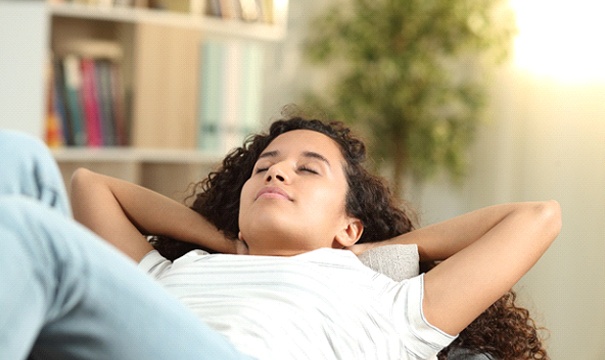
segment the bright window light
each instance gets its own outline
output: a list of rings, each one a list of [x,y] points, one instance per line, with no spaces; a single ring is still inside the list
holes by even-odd
[[[605,2],[601,0],[511,0],[511,5],[516,14],[519,33],[515,42],[515,64],[523,70],[539,75],[551,77],[566,81],[577,82],[601,82],[605,80]]]

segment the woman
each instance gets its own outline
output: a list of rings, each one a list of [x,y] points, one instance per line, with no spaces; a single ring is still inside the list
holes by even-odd
[[[347,163],[347,179],[349,183],[346,205],[346,211],[362,221],[364,229],[357,243],[368,245],[352,247],[355,252],[362,252],[370,243],[393,238],[413,230],[413,224],[403,205],[397,203],[382,180],[366,171],[362,166],[365,156],[365,149],[362,143],[351,135],[348,130],[341,125],[333,124],[332,128],[319,123],[305,121],[301,119],[294,119],[287,122],[274,124],[270,133],[266,135],[258,135],[250,140],[247,147],[237,149],[226,158],[221,169],[198,184],[199,193],[192,195],[196,198],[191,207],[214,224],[229,238],[236,239],[239,231],[238,222],[234,221],[239,215],[241,189],[247,179],[246,174],[252,173],[256,160],[270,142],[281,134],[294,129],[307,128],[327,135],[339,144]],[[515,305],[516,294],[511,290],[499,299],[466,328],[461,333],[455,341],[440,353],[440,358],[468,358],[475,354],[483,354],[481,358],[488,359],[487,354],[499,359],[543,359],[547,357],[536,327],[527,310]],[[193,249],[196,245],[176,241],[163,237],[156,237],[154,244],[168,259],[175,259]],[[427,257],[425,267],[433,267],[432,257]],[[439,226],[446,228],[453,225],[445,223]]]
[[[221,170],[211,175],[193,207],[203,215],[139,187],[83,170],[78,171],[73,179],[72,202],[75,217],[136,261],[197,313],[207,315],[202,319],[227,336],[240,352],[255,356],[286,354],[294,348],[297,355],[319,354],[343,358],[361,354],[384,358],[383,353],[395,358],[429,357],[441,349],[511,287],[538,259],[558,234],[560,223],[559,206],[553,202],[507,204],[479,210],[445,222],[414,231],[404,212],[396,210],[384,187],[361,167],[364,146],[345,130],[299,119],[275,123],[269,136],[256,136],[248,145],[228,156]],[[261,265],[267,268],[260,276],[272,276],[271,281],[295,287],[294,279],[311,282],[294,294],[304,296],[313,285],[321,288],[314,295],[331,294],[330,284],[339,291],[326,306],[307,295],[302,319],[289,311],[300,306],[298,298],[275,299],[281,292],[271,293],[273,283],[245,288],[264,303],[256,306],[257,298],[241,297],[241,293],[228,293],[233,306],[221,309],[222,293],[209,293],[216,299],[210,305],[227,317],[235,310],[243,322],[231,323],[214,317],[195,304],[208,305],[208,297],[188,303],[190,292],[173,278],[182,276],[187,284],[190,269],[229,269],[240,264],[246,272],[231,274],[236,277],[254,276],[250,273]],[[423,261],[444,260],[426,275],[401,283],[395,283],[360,268],[348,254],[362,252],[371,247],[390,243],[416,243]],[[195,251],[172,263],[156,253],[146,240],[148,234],[160,235],[193,243],[214,251],[246,253],[257,256],[211,255]],[[268,327],[241,328],[246,321],[259,319],[249,313],[269,308],[278,315]],[[321,347],[311,340],[314,349],[300,346],[300,333],[311,336],[319,325],[323,332]],[[221,277],[202,274],[196,280],[207,282],[198,291],[220,288]],[[327,283],[304,277],[304,270],[327,271]],[[363,209],[370,201],[381,220],[375,221]],[[293,278],[280,278],[276,269],[287,269]],[[301,325],[300,331],[280,333],[275,329],[291,329]],[[398,224],[393,234],[388,234],[390,224]],[[362,336],[367,346],[355,347]],[[269,301],[263,301],[264,290],[269,291]],[[352,278],[357,287],[345,287]],[[134,276],[128,269],[124,277]],[[357,317],[357,312],[363,312],[365,317]]]
[[[328,126],[320,122],[294,118],[273,124],[268,135],[256,135],[243,148],[237,149],[226,158],[221,169],[201,183],[202,190],[196,197],[192,211],[186,211],[175,203],[171,205],[142,189],[140,194],[117,180],[81,171],[73,178],[74,212],[77,218],[139,262],[152,249],[143,235],[164,235],[198,245],[209,250],[223,252],[246,251],[252,255],[293,256],[323,248],[346,248],[359,254],[373,246],[395,243],[418,243],[422,261],[446,261],[425,275],[423,309],[429,326],[435,326],[447,334],[456,335],[512,287],[546,249],[558,232],[560,218],[558,204],[551,202],[508,204],[482,209],[446,222],[414,231],[408,215],[397,207],[384,184],[361,166],[365,156],[363,143],[351,135],[347,129],[337,124]],[[206,320],[214,314],[202,311],[210,306],[192,300],[188,305],[197,309],[198,315]],[[533,350],[539,358],[543,352],[535,342],[522,349],[523,355],[530,356]],[[161,258],[147,259],[147,268],[172,266]],[[513,348],[512,344],[499,343],[495,355],[506,356],[505,350]],[[103,205],[107,211],[88,211],[92,204]],[[186,287],[178,296],[188,299],[191,289]],[[508,305],[508,312],[516,316],[523,312]],[[414,349],[426,357],[431,352],[424,349]],[[215,328],[228,326],[216,320]],[[179,284],[166,283],[168,287],[178,288]],[[155,210],[163,206],[168,207],[161,213]],[[233,341],[241,335],[234,330]],[[97,194],[91,193],[90,188],[98,189]],[[114,224],[124,223],[124,230]],[[294,356],[285,350],[286,357]]]
[[[346,211],[362,221],[364,229],[356,246],[350,248],[359,254],[376,242],[397,237],[414,229],[413,221],[405,206],[392,197],[387,186],[382,179],[368,172],[363,166],[365,158],[365,148],[362,142],[356,138],[341,124],[326,125],[316,122],[308,122],[302,119],[293,119],[286,122],[276,122],[268,134],[255,136],[248,141],[247,146],[235,150],[224,160],[222,168],[202,181],[194,188],[192,208],[213,224],[230,239],[237,239],[240,225],[235,221],[239,216],[241,189],[252,171],[258,158],[272,140],[286,132],[296,129],[309,129],[326,135],[339,144],[346,162],[348,189],[346,200]],[[448,357],[459,359],[470,358],[474,354],[484,354],[477,358],[518,359],[543,359],[548,358],[536,327],[527,310],[515,305],[516,294],[511,289],[500,298],[459,334],[455,341],[438,355],[442,360]],[[176,241],[167,237],[157,236],[152,243],[167,258],[173,260],[193,249],[206,246],[202,241],[197,244]],[[441,260],[441,256],[427,257],[423,266],[428,269],[435,266],[434,257]],[[440,225],[444,228],[453,227],[454,220]],[[456,240],[446,237],[445,242]],[[485,208],[482,212],[491,211]],[[555,225],[553,230],[558,231]]]

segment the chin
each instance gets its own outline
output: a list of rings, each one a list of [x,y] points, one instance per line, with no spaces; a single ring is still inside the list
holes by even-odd
[[[259,226],[241,229],[243,238],[251,249],[262,249],[269,250],[273,253],[277,254],[278,252],[283,255],[292,255],[298,253],[309,251],[307,237],[301,236],[301,232],[293,232],[291,227],[284,228],[280,227],[272,227],[255,224]]]
[[[269,234],[277,234],[286,233],[299,226],[300,226],[298,221],[291,221],[297,217],[288,214],[282,211],[257,211],[252,216],[248,216],[245,222],[240,221],[240,230],[245,231],[250,235],[258,233]]]

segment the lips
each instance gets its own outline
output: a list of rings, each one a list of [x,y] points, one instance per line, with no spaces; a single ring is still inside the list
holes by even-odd
[[[255,199],[257,199],[261,197],[274,198],[281,198],[292,201],[292,199],[285,191],[277,187],[263,187],[257,194]]]

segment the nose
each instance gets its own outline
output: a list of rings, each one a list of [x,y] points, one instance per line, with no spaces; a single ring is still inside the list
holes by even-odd
[[[287,182],[289,177],[288,178],[287,172],[283,169],[282,168],[283,165],[279,164],[274,164],[267,170],[265,181],[268,183],[272,181]]]

